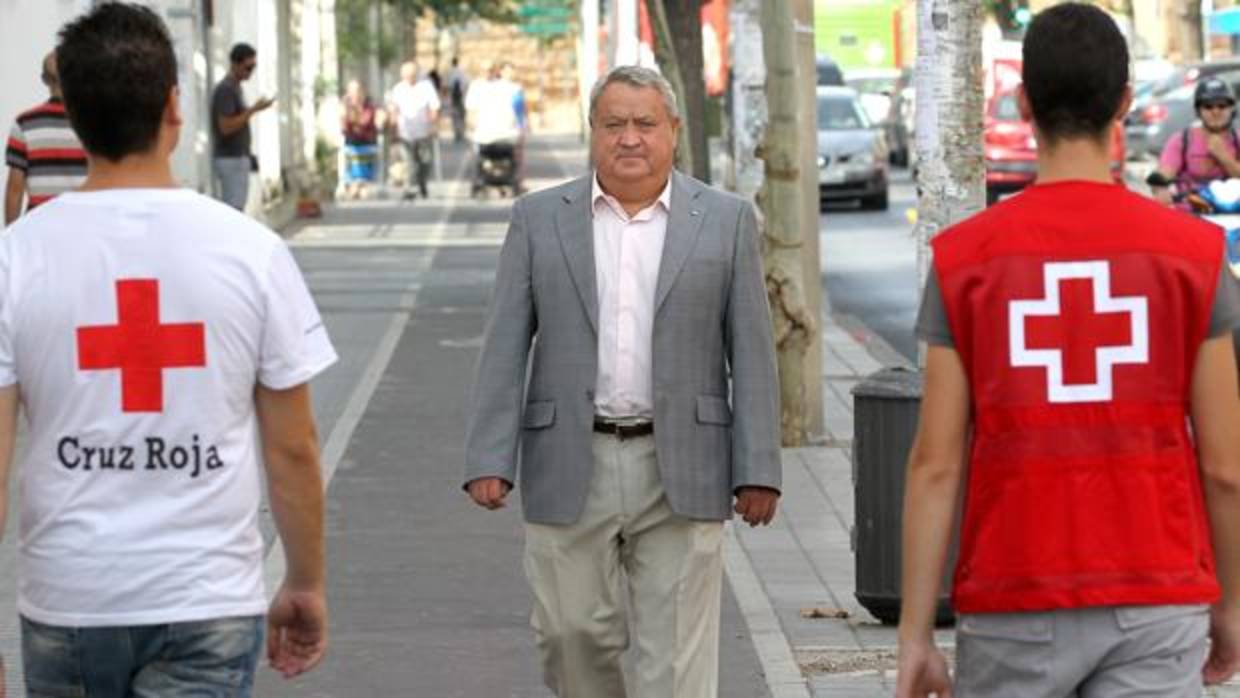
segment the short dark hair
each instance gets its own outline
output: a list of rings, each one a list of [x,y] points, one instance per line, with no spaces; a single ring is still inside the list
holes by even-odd
[[[231,64],[238,64],[248,60],[256,56],[257,52],[255,48],[249,44],[242,42],[234,45],[230,51],[229,55]]]
[[[1037,127],[1044,138],[1052,143],[1063,138],[1104,137],[1116,116],[1129,80],[1129,54],[1126,41],[1113,19],[1099,8],[1077,2],[1067,2],[1050,8],[1038,14],[1029,26],[1023,44],[1023,81]]]
[[[107,1],[67,25],[60,31],[56,59],[66,109],[72,126],[88,152],[115,162],[129,155],[149,151],[157,139],[170,93],[178,83],[176,59],[166,26],[155,12],[140,5]]]

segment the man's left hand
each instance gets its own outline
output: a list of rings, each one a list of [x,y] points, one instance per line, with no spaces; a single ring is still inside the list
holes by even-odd
[[[736,503],[734,509],[751,527],[770,524],[775,515],[780,494],[777,490],[764,487],[751,487],[740,487],[736,493]]]

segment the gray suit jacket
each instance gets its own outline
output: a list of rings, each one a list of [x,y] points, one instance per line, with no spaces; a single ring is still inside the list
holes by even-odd
[[[654,430],[657,458],[668,500],[674,512],[693,519],[724,520],[731,516],[732,495],[739,486],[781,487],[778,387],[772,332],[754,214],[748,202],[673,172],[670,213],[657,284],[653,342]],[[466,443],[466,482],[493,475],[514,483],[520,453],[520,484],[525,520],[537,523],[572,523],[582,513],[593,468],[592,431],[597,364],[597,300],[590,175],[517,200],[501,254],[471,401]]]

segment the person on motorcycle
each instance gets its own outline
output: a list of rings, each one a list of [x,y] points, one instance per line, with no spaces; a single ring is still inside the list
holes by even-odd
[[[1212,182],[1240,176],[1240,139],[1233,127],[1236,103],[1235,93],[1227,82],[1217,77],[1208,77],[1199,82],[1194,92],[1194,108],[1200,120],[1200,127],[1189,127],[1168,140],[1161,154],[1158,169],[1148,180],[1155,199],[1171,205],[1175,193],[1183,195],[1206,186]],[[1169,184],[1174,184],[1176,192],[1171,191]]]

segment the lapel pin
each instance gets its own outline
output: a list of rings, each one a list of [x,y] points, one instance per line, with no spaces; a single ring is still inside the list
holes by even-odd
[[[690,211],[690,215],[693,216],[698,216],[700,212],[699,210],[695,209],[694,209]]]

